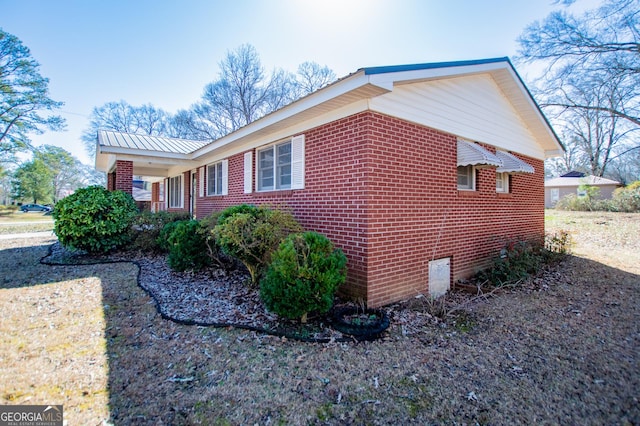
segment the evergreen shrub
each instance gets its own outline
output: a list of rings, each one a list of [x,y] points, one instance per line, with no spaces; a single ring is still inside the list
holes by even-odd
[[[196,220],[185,220],[176,222],[169,228],[173,228],[167,238],[169,249],[169,253],[167,259],[169,265],[174,271],[198,270],[202,269],[210,264],[207,248],[206,233],[202,231],[202,226],[200,222]],[[164,229],[168,229],[166,225]]]
[[[290,234],[273,255],[272,260],[260,285],[261,298],[268,309],[283,317],[300,320],[305,323],[308,313],[313,312],[324,313],[332,308],[336,290],[346,280],[346,257],[340,249],[336,249],[331,241],[324,235],[312,231],[301,233]]]
[[[78,190],[58,202],[53,212],[54,223],[54,231],[62,245],[71,249],[82,250],[92,253],[103,253],[120,247],[130,241],[129,229],[133,219],[138,212],[135,202],[131,195],[121,191],[110,191],[101,186],[90,186]]]

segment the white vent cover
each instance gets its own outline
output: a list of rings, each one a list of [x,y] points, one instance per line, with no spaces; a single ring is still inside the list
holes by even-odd
[[[450,288],[450,258],[443,258],[441,259],[433,260],[429,262],[429,293],[431,297],[436,298],[445,294]]]

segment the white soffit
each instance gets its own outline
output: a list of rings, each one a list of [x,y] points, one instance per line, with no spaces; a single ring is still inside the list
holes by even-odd
[[[497,168],[496,172],[501,173],[522,173],[531,174],[535,173],[534,167],[513,155],[507,152],[501,151],[497,151],[496,156],[502,161],[503,165]]]
[[[471,165],[478,166],[492,166],[499,167],[503,165],[502,161],[495,155],[478,144],[462,140],[458,140],[457,145],[457,166],[467,166]]]

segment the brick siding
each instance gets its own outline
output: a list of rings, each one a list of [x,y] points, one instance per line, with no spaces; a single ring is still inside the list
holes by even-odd
[[[121,190],[127,193],[132,194],[133,171],[133,162],[129,161],[116,160],[115,177],[115,190]]]
[[[304,227],[326,234],[348,257],[348,281],[343,290],[347,295],[364,299],[372,308],[428,292],[428,264],[430,260],[451,257],[452,279],[466,278],[488,264],[490,258],[510,239],[542,237],[544,230],[544,204],[543,161],[520,157],[536,168],[534,175],[515,175],[511,177],[510,194],[497,194],[495,188],[495,168],[479,169],[477,173],[477,191],[457,191],[456,159],[457,141],[455,136],[374,112],[363,112],[305,132],[305,190],[244,194],[244,153],[229,158],[229,176],[228,195],[197,198],[197,216],[201,218],[216,210],[240,203],[261,204],[290,209]],[[185,175],[185,209],[188,209],[188,175],[188,171]]]

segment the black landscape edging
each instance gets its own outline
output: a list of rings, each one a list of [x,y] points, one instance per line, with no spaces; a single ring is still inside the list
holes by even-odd
[[[355,342],[365,340],[374,340],[380,337],[379,333],[375,338],[367,339],[356,336],[337,338],[318,338],[302,337],[295,334],[283,332],[247,325],[241,324],[200,321],[189,319],[181,319],[172,317],[164,312],[161,304],[152,292],[141,285],[140,278],[142,267],[137,261],[131,260],[99,260],[87,262],[66,263],[49,262],[45,260],[53,254],[54,243],[49,246],[48,253],[39,260],[40,264],[51,266],[86,266],[106,264],[127,263],[136,265],[138,270],[136,278],[136,283],[147,295],[153,299],[157,311],[163,319],[168,320],[181,325],[221,328],[233,328],[247,330],[282,338],[282,337],[308,343]]]
[[[356,306],[348,306],[334,309],[332,317],[332,326],[337,330],[345,334],[349,334],[359,341],[370,341],[378,339],[381,335],[390,325],[390,318],[384,311],[377,309],[366,309]],[[369,324],[355,324],[344,319],[347,316],[360,313],[376,317],[377,320]]]

